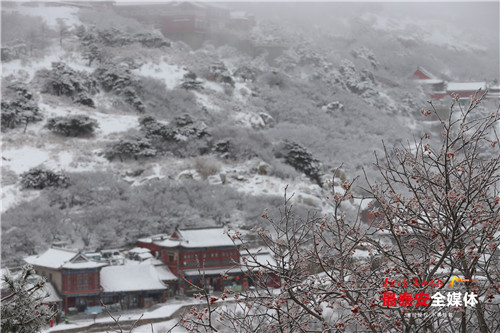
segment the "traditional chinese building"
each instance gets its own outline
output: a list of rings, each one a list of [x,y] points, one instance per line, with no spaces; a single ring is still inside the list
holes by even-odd
[[[199,285],[203,284],[212,288],[220,291],[224,290],[224,286],[232,279],[240,280],[241,271],[239,270],[240,256],[239,246],[241,245],[239,241],[234,241],[226,233],[226,229],[221,227],[214,228],[184,229],[178,229],[170,235],[157,235],[146,238],[139,239],[136,246],[147,248],[163,262],[167,265],[171,272],[177,276],[182,284],[180,288],[190,290],[190,284]],[[222,279],[220,274],[227,274],[229,279]],[[207,280],[203,283],[199,280],[204,277]]]
[[[151,24],[156,28],[160,29],[165,36],[169,38],[184,38],[191,34],[206,35],[223,29],[230,17],[229,11],[226,7],[212,3],[192,1],[173,1],[164,3],[150,4],[147,6],[139,2],[120,2],[115,4],[115,10],[121,15],[139,20],[141,22]]]
[[[136,308],[145,308],[161,302],[165,302],[168,286],[161,281],[160,273],[150,260],[143,262],[129,262],[123,265],[109,266],[102,268],[101,273],[102,300],[104,304],[120,304],[122,310]],[[177,279],[173,275],[173,279]]]
[[[487,86],[486,82],[449,82],[447,85],[447,94],[453,97],[458,96],[459,99],[468,99],[475,95],[476,95],[476,98],[479,98],[486,92]],[[479,92],[477,91],[482,90]]]
[[[38,274],[46,278],[49,282],[53,284],[57,292],[63,299],[63,304],[64,310],[67,314],[69,308],[75,308],[79,311],[83,311],[88,306],[94,306],[99,305],[100,285],[100,270],[107,263],[101,263],[90,260],[81,253],[72,250],[56,248],[51,248],[42,254],[28,257],[23,260],[32,265]]]
[[[419,66],[415,72],[413,73],[412,78],[414,80],[426,90],[429,92],[431,98],[437,100],[444,98],[447,95],[446,90],[446,84],[444,80],[438,78],[422,67]]]
[[[486,98],[491,99],[495,99],[499,100],[500,98],[500,85],[496,84],[491,84],[488,89],[488,93],[486,96]]]

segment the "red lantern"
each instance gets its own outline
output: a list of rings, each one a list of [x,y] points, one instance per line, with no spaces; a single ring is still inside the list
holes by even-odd
[[[235,279],[237,281],[239,281],[240,277],[238,276],[236,276]]]

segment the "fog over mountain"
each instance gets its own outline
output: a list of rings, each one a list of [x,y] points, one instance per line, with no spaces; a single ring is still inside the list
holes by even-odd
[[[431,92],[411,78],[419,66],[444,82],[483,82],[493,87],[499,78],[499,2],[389,3],[202,2],[199,11],[223,10],[224,19],[204,14],[190,27],[173,26],[157,13],[172,13],[166,2],[138,3],[119,1],[112,3],[2,3],[2,205],[2,255],[6,262],[18,263],[22,255],[33,254],[60,239],[88,249],[132,244],[139,235],[171,230],[176,226],[214,225],[229,222],[246,227],[261,223],[258,218],[264,209],[279,207],[284,189],[288,184],[303,212],[311,210],[328,213],[329,207],[322,184],[341,165],[342,177],[353,178],[364,173],[374,177],[374,152],[383,152],[382,142],[391,147],[435,129],[435,123],[421,117],[420,110],[427,107]],[[39,168],[53,172],[55,183],[37,185]],[[452,100],[448,95],[435,102],[437,109],[445,113]],[[492,99],[486,107],[493,107],[499,101]],[[83,128],[69,128],[75,123]]]

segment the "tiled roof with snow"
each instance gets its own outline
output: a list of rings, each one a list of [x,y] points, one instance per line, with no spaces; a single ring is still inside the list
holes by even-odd
[[[61,298],[56,291],[53,285],[49,282],[45,282],[45,285],[40,289],[35,292],[35,293],[37,297],[41,297],[47,295],[47,296],[43,298],[43,303],[61,302],[62,300]]]
[[[437,79],[422,79],[417,81],[419,82],[417,83],[424,84],[430,84],[428,85],[436,84],[440,84],[444,82],[443,80]]]
[[[32,265],[37,266],[51,268],[56,269],[61,268],[64,264],[68,262],[75,257],[78,253],[75,251],[66,249],[54,248],[50,248],[42,254],[38,255],[30,256],[24,259],[24,261]]]
[[[128,249],[129,254],[137,254],[146,253],[150,253],[150,250],[146,248],[138,247],[134,247],[136,248],[133,248],[129,250]]]
[[[71,262],[65,263],[62,267],[62,268],[69,269],[86,269],[102,267],[109,265],[106,263],[101,263],[89,260],[90,261],[82,262],[74,262],[76,263]]]
[[[250,249],[241,252],[241,265],[246,266],[245,268],[251,269],[255,269],[263,266],[265,267],[274,266],[276,265],[276,261],[271,253],[270,249],[265,247]]]
[[[102,290],[106,293],[117,292],[142,291],[149,290],[163,290],[167,287],[160,281],[160,275],[155,267],[151,263],[147,262],[146,263],[134,264],[128,264],[116,266],[111,266],[105,267],[101,270],[100,277]]]
[[[155,268],[157,272],[158,276],[161,281],[173,281],[177,280],[177,278],[169,269],[166,265],[155,265]]]
[[[450,91],[475,91],[480,89],[484,92],[486,89],[486,82],[449,82],[447,85],[447,90]]]
[[[179,230],[175,233],[179,234],[181,246],[188,248],[222,247],[229,246],[234,246],[235,244],[227,234],[227,229],[222,227],[220,228],[209,228],[191,229]],[[166,244],[171,244],[167,241],[162,241]],[[158,245],[162,245],[159,242]]]
[[[44,267],[54,269],[66,268],[67,269],[80,269],[95,268],[105,266],[105,263],[100,263],[90,260],[81,254],[73,250],[58,248],[49,248],[47,251],[39,255],[30,256],[24,259],[24,261],[34,266]]]
[[[436,77],[430,72],[424,68],[420,66],[418,66],[417,71],[419,71],[431,79],[436,79]]]
[[[226,228],[222,227],[218,227],[214,228],[206,228],[177,230],[175,233],[179,236],[179,238],[175,238],[165,235],[157,235],[146,238],[139,239],[140,242],[153,243],[159,246],[168,248],[180,246],[186,248],[196,248],[219,247],[223,247],[239,245],[239,241],[232,242],[234,241],[226,234]]]

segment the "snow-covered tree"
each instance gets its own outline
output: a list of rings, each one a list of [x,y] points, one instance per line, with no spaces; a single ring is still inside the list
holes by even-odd
[[[50,170],[45,169],[41,167],[37,167],[32,169],[20,175],[21,179],[20,181],[22,187],[28,189],[43,189],[47,187],[67,187],[69,184],[69,178],[62,173],[58,172],[54,172]]]
[[[133,74],[128,66],[123,64],[117,64],[108,62],[98,67],[93,74],[105,91],[111,91],[116,94],[123,97],[126,103],[130,105],[139,112],[145,112],[146,108],[144,104],[136,92],[139,88],[139,81]]]
[[[62,62],[52,62],[52,70],[41,70],[37,72],[37,76],[42,82],[42,91],[48,93],[58,96],[67,96],[71,98],[73,102],[89,106],[90,107],[95,107],[95,103],[90,96],[97,92],[97,82],[93,77],[82,71],[78,71],[74,70],[66,64]]]
[[[59,38],[59,43],[61,47],[62,45],[63,39],[68,36],[69,36],[70,32],[70,27],[66,24],[65,20],[61,18],[57,18],[56,20],[57,22]]]
[[[157,152],[155,148],[152,145],[150,140],[146,138],[137,136],[130,136],[132,137],[124,138],[119,141],[108,146],[104,152],[104,156],[111,161],[118,157],[121,161],[132,158],[136,160],[140,158],[152,157],[156,156]]]
[[[320,161],[314,158],[312,154],[309,152],[302,146],[294,142],[289,142],[285,142],[283,147],[283,151],[279,152],[278,155],[279,157],[283,153],[286,163],[294,167],[297,171],[303,172],[320,186],[324,185],[321,182],[322,170]]]
[[[354,181],[332,181],[330,199],[334,212],[325,217],[311,216],[305,219],[296,218],[290,205],[290,199],[285,195],[285,207],[276,219],[264,212],[265,225],[254,230],[274,260],[260,260],[258,251],[248,250],[243,260],[243,272],[256,288],[240,292],[227,291],[221,296],[208,295],[202,288],[198,294],[206,303],[205,309],[193,307],[179,322],[190,331],[279,332],[494,332],[500,329],[498,296],[500,274],[498,252],[500,220],[500,202],[499,198],[500,164],[497,127],[500,116],[499,111],[491,112],[476,108],[480,101],[473,98],[469,108],[453,105],[450,117],[442,120],[441,144],[431,145],[428,133],[410,145],[385,150],[385,155],[375,161],[382,181],[367,180],[367,199],[378,203],[369,207],[371,218],[365,221],[348,213],[348,207],[355,208]],[[244,242],[247,235],[231,231],[229,237]],[[281,282],[278,289],[268,283],[273,275]],[[230,297],[235,299],[235,304],[217,303]],[[421,110],[426,117],[436,110]]]
[[[25,83],[15,83],[7,87],[11,90],[15,92],[15,97],[11,100],[2,100],[1,105],[1,127],[2,131],[24,125],[26,130],[27,125],[32,122],[40,121],[42,118],[40,111],[32,93]]]
[[[197,75],[193,72],[190,71],[184,75],[183,80],[181,87],[187,90],[198,90],[203,89],[202,83],[203,82],[197,79]]]
[[[3,275],[2,288],[7,290],[7,296],[2,293],[1,308],[1,333],[36,333],[41,331],[56,314],[51,308],[43,303],[44,298],[48,296],[44,290],[45,281],[39,277],[36,277],[34,269],[31,266],[25,265],[20,273],[12,276],[8,275]]]
[[[79,26],[76,31],[76,34],[80,40],[82,48],[82,57],[88,61],[88,66],[91,66],[96,59],[100,64],[105,60],[106,56],[105,50],[99,42],[99,35],[95,28],[87,28],[83,26]]]
[[[59,117],[49,118],[47,121],[46,127],[53,132],[65,136],[76,137],[93,135],[94,131],[98,126],[98,122],[96,120],[89,117],[85,115],[73,115],[75,116]]]
[[[145,133],[146,137],[152,138],[154,137],[158,137],[164,140],[170,141],[174,140],[175,134],[173,130],[166,125],[159,122],[154,118],[150,116],[146,116],[139,119],[139,123],[142,131]]]

